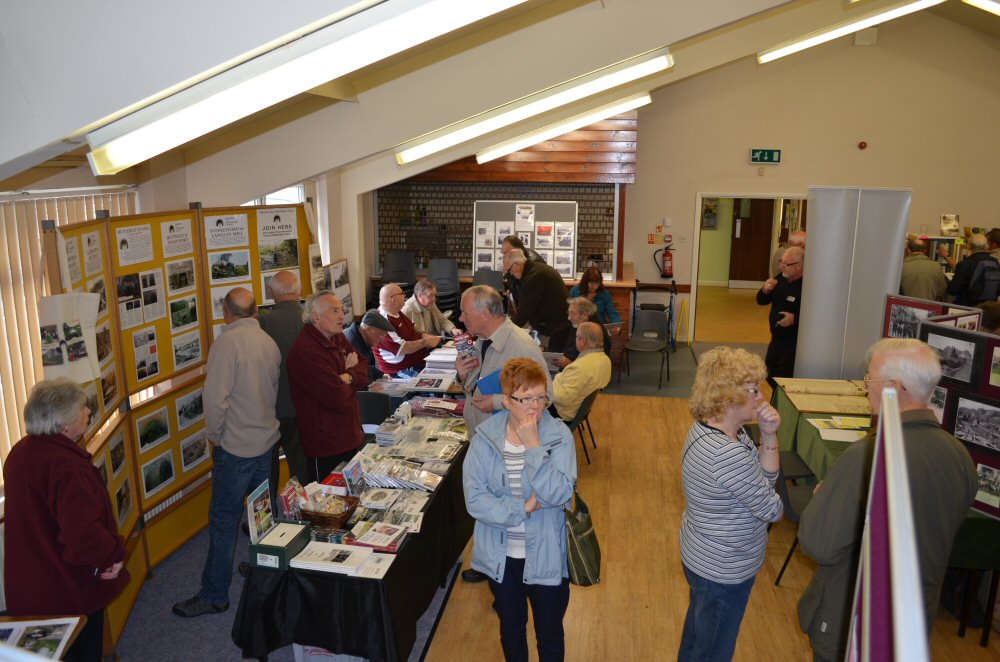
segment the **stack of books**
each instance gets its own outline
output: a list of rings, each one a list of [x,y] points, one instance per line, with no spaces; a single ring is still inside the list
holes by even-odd
[[[291,559],[289,565],[294,568],[313,570],[351,575],[357,575],[358,571],[371,556],[372,551],[363,546],[349,545],[312,541],[307,544],[298,555]]]
[[[378,429],[375,434],[376,438],[376,443],[380,446],[392,446],[398,443],[402,440],[405,429],[402,423],[394,418],[389,418],[379,425]]]
[[[458,353],[455,347],[439,347],[433,350],[425,359],[425,365],[427,368],[448,370],[454,370]]]
[[[372,549],[376,551],[387,553],[396,553],[403,542],[407,533],[407,527],[381,522],[362,521],[357,523],[352,529],[350,535],[344,539],[349,546]]]

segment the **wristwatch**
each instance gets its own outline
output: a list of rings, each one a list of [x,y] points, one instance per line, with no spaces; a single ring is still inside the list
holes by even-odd
[[[348,381],[349,384],[353,385],[354,380],[352,374],[348,372],[344,373],[347,375]]]

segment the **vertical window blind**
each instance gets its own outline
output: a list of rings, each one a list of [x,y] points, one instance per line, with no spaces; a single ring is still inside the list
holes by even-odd
[[[116,190],[98,193],[68,194],[56,197],[18,196],[0,196],[0,323],[0,407],[3,415],[0,419],[0,467],[14,443],[24,436],[23,408],[30,388],[43,377],[40,348],[40,332],[37,311],[37,300],[50,293],[43,285],[41,226],[42,220],[53,220],[58,227],[95,219],[98,210],[108,210],[112,217],[133,214],[137,212],[137,196],[134,190]],[[112,284],[108,284],[109,296],[113,296]],[[51,282],[57,282],[53,273]]]

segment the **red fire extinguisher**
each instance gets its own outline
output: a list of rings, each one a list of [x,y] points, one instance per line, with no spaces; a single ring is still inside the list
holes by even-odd
[[[654,252],[654,262],[659,270],[662,278],[673,278],[672,253],[672,244],[665,247]]]

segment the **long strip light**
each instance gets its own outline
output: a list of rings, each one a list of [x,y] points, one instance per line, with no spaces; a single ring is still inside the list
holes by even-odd
[[[962,0],[967,4],[971,5],[984,11],[1000,16],[1000,3],[996,0]]]
[[[441,129],[404,145],[396,154],[396,160],[401,165],[411,162],[542,113],[667,69],[674,64],[668,49],[663,48],[640,55],[536,93]]]
[[[88,158],[95,175],[113,174],[277,103],[390,56],[526,1],[519,0],[395,0],[378,4],[283,47],[213,77],[90,133],[87,137],[92,149]],[[289,59],[289,53],[303,50],[300,56]]]
[[[493,146],[476,154],[477,163],[481,164],[523,149],[561,135],[651,103],[651,98],[648,93],[640,93],[600,107],[586,113],[580,114],[558,123],[547,126]]]
[[[763,64],[849,34],[940,4],[946,0],[919,0],[900,3],[818,31],[806,35],[760,52],[757,55],[758,63]]]

